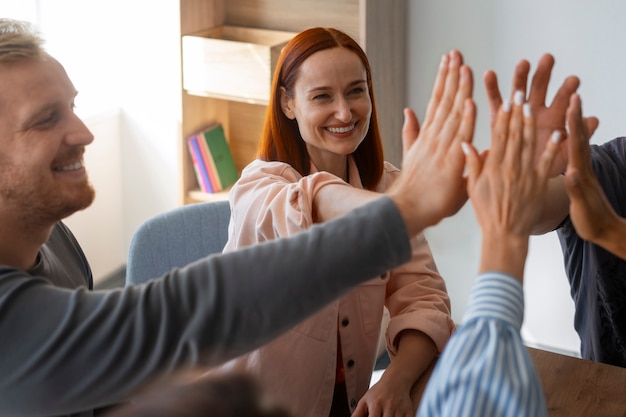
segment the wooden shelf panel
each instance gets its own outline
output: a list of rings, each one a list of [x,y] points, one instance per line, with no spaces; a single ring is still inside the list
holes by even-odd
[[[196,34],[219,26],[228,25],[293,32],[299,32],[311,26],[335,27],[344,31],[359,41],[367,53],[372,66],[378,116],[386,159],[400,167],[402,149],[401,142],[402,110],[406,104],[406,2],[398,0],[385,1],[375,0],[180,0],[181,36]],[[212,122],[220,122],[223,126],[237,167],[240,171],[255,158],[258,141],[261,136],[267,104],[267,100],[253,100],[227,95],[211,95],[196,91],[188,92],[181,88],[182,106],[181,128],[184,148],[182,155],[182,199],[185,203],[227,198],[227,196],[200,193],[185,141],[188,136],[201,130]]]
[[[217,193],[206,193],[198,189],[193,189],[188,192],[185,198],[185,204],[195,203],[196,202],[219,201],[228,200],[228,191],[219,192]]]

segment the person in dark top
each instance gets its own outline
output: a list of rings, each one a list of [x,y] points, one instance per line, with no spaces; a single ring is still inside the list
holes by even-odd
[[[556,230],[563,251],[565,268],[575,306],[574,326],[581,340],[580,350],[583,358],[626,368],[626,260],[626,199],[624,195],[626,188],[626,138],[619,137],[600,145],[592,145],[582,153],[587,159],[576,158],[572,162],[572,153],[564,140],[560,157],[553,167],[553,173],[544,207],[539,208],[543,214],[533,233],[541,234]],[[555,58],[546,53],[540,60],[531,84],[528,100],[537,114],[538,130],[544,144],[555,129],[575,143],[587,145],[599,122],[595,117],[581,118],[581,122],[566,130],[566,113],[572,93],[580,84],[576,76],[568,77],[558,91],[552,103],[546,107],[546,93]],[[492,111],[502,102],[495,73],[489,72],[484,79]],[[513,89],[525,91],[530,67],[524,59],[517,65],[513,79]]]
[[[581,338],[581,354],[585,358],[626,368],[626,266],[624,246],[626,242],[626,233],[623,219],[626,215],[626,200],[623,195],[626,188],[626,138],[620,137],[600,145],[591,145],[590,160],[600,190],[605,198],[607,210],[594,216],[594,221],[598,223],[603,222],[602,232],[611,235],[604,239],[601,235],[581,237],[571,212],[557,230],[565,261],[565,266],[575,304],[575,327]],[[583,203],[597,201],[599,197],[594,196],[590,198],[577,200]]]

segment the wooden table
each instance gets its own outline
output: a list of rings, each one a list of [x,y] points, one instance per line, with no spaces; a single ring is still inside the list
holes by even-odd
[[[626,417],[626,368],[613,366],[528,347],[528,350],[533,361],[542,384],[545,394],[550,417]],[[419,403],[429,376],[434,368],[435,360],[424,376],[413,387],[412,396],[415,406]]]
[[[550,417],[626,417],[626,368],[617,367],[532,348],[528,348],[542,383],[546,398]]]

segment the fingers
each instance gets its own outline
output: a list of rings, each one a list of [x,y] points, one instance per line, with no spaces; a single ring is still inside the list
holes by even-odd
[[[444,90],[445,86],[445,82],[448,72],[450,58],[448,54],[444,54],[441,59],[437,74],[433,88],[431,94],[431,98],[428,105],[424,120],[427,122],[433,119],[434,115],[443,95]]]
[[[512,94],[520,90],[523,94],[523,97],[526,97],[526,92],[529,70],[530,72],[530,63],[526,60],[522,60],[518,62],[515,68],[512,83]]]
[[[532,113],[531,105],[527,102],[522,105],[523,123],[522,129],[523,143],[522,161],[521,159],[522,167],[533,167],[535,162],[535,150],[537,146],[537,134],[535,120]]]
[[[366,417],[368,414],[368,409],[366,401],[362,400],[358,402],[357,406],[352,414],[353,417]]]
[[[462,151],[465,155],[466,159],[466,164],[468,183],[468,189],[472,189],[474,184],[476,180],[480,175],[483,166],[484,160],[478,153],[474,146],[467,142],[461,142]]]
[[[494,126],[498,110],[502,104],[502,97],[498,85],[497,76],[495,72],[490,70],[485,73],[483,80],[484,84],[489,105],[490,113],[490,126]]]
[[[462,105],[458,100],[457,92],[459,91],[459,85],[462,73],[467,77],[468,72],[467,67],[462,66],[463,60],[460,52],[453,50],[450,54],[450,60],[447,73],[445,80],[443,93],[435,111],[432,124],[438,131],[438,127],[443,125],[446,120],[451,116],[460,116]],[[457,114],[451,113],[456,110]],[[465,79],[465,88],[467,80]],[[466,69],[462,71],[462,67]],[[426,123],[430,122],[425,120]]]
[[[593,117],[587,117],[583,118],[587,133],[589,137],[593,136],[593,135],[595,131],[599,125],[599,119],[596,117],[591,116]]]
[[[463,65],[460,69],[459,94],[456,90],[453,90],[456,94],[454,102],[454,108],[463,110],[468,97],[472,97],[473,91],[473,75],[471,69],[467,66]]]
[[[475,126],[476,118],[476,106],[474,100],[470,98],[465,100],[463,109],[463,113],[460,125],[458,129],[457,136],[458,140],[462,142],[472,142],[474,135]]]
[[[569,163],[568,166],[568,171],[573,170],[581,171],[589,167],[591,163],[590,161],[589,138],[586,132],[582,116],[582,106],[579,94],[573,94],[570,99],[570,105],[567,114],[567,123],[570,134],[568,150]]]
[[[490,110],[490,126],[493,128],[496,122],[498,112],[503,103],[502,95],[499,89],[496,73],[490,70],[485,73],[483,79]],[[516,65],[512,81],[512,92],[521,91],[525,94],[526,90],[526,86],[530,69],[530,63],[526,60],[522,60]]]
[[[519,172],[522,159],[528,159],[523,156],[528,150],[528,146],[524,146],[532,143],[532,141],[525,141],[524,134],[524,119],[522,113],[522,107],[524,103],[524,91],[518,90],[514,93],[513,104],[508,125],[508,134],[506,140],[506,145],[504,153],[504,157],[513,172]]]
[[[431,132],[430,136],[439,138],[440,149],[447,149],[454,140],[471,140],[473,136],[475,117],[475,110],[473,102],[467,104],[468,98],[471,102],[473,91],[473,77],[471,69],[463,63],[462,53],[453,49],[448,55],[442,58],[422,129],[426,132]],[[454,148],[455,153],[460,148]]]
[[[540,59],[536,70],[533,76],[528,100],[533,107],[544,105],[551,74],[551,72],[555,62],[553,56],[549,54],[544,54]]]
[[[497,114],[495,123],[492,129],[492,135],[490,149],[490,160],[492,160],[499,164],[503,159],[505,154],[506,144],[508,136],[508,130],[511,107],[509,100],[504,101]]]
[[[560,115],[562,120],[564,116],[570,103],[570,98],[576,91],[580,84],[578,77],[570,76],[563,83],[557,92],[550,106],[550,110],[553,114]],[[567,132],[563,126],[559,126],[559,129],[564,138],[567,136]],[[545,100],[545,91],[544,93],[544,97],[539,105]]]
[[[565,79],[563,83],[557,92],[552,102],[551,107],[552,108],[559,112],[559,114],[564,114],[569,105],[570,96],[575,93],[580,84],[579,78],[575,76],[570,76]],[[543,95],[542,104],[545,100],[545,90]]]
[[[446,93],[453,100],[451,109],[445,110],[445,105],[440,106],[437,113],[436,119],[433,124],[434,128],[441,126],[442,137],[441,144],[448,147],[455,140],[472,140],[475,116],[475,107],[472,99],[473,81],[472,73],[469,67],[465,66],[460,68],[460,79],[456,88],[451,86],[450,91]]]
[[[559,146],[563,139],[562,135],[559,131],[555,131],[546,145],[545,149],[542,153],[538,162],[537,169],[540,178],[547,179],[551,177],[550,171],[559,152]]]
[[[555,138],[556,142],[548,145],[540,161],[535,165],[535,150],[537,146],[537,130],[535,120],[530,104],[523,101],[524,92],[517,90],[514,95],[514,102],[512,107],[506,100],[499,111],[496,122],[492,131],[492,138],[489,156],[489,164],[499,170],[506,165],[513,176],[523,176],[530,175],[535,166],[541,171],[542,179],[547,178],[548,172],[544,170],[550,168],[558,152],[559,135]],[[468,169],[471,160],[467,159]],[[475,165],[479,162],[471,161]]]

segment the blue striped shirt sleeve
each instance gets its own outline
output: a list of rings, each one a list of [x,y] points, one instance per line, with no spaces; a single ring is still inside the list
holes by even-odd
[[[440,357],[423,396],[417,417],[519,417],[523,416],[542,417],[548,415],[543,391],[534,366],[520,335],[524,309],[522,284],[514,277],[502,273],[490,272],[479,275],[474,284],[463,323],[455,332]]]

